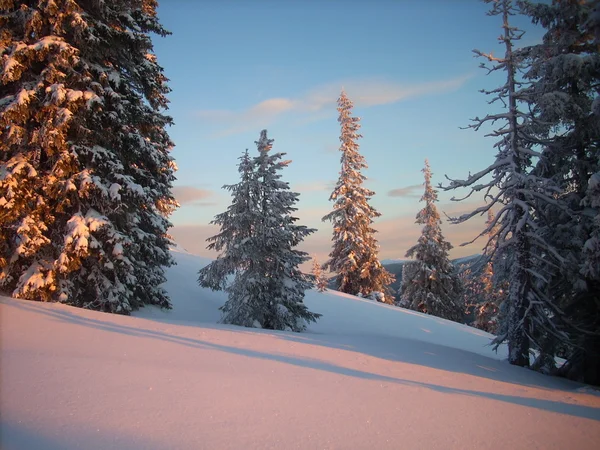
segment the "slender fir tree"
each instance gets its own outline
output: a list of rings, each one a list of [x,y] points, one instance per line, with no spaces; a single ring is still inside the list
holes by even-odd
[[[312,273],[315,281],[315,285],[316,289],[320,292],[324,292],[327,288],[328,281],[323,272],[323,269],[316,256],[313,256],[312,259],[313,260]]]
[[[464,309],[461,301],[462,287],[461,281],[449,258],[448,253],[452,246],[444,237],[441,230],[441,220],[435,204],[437,200],[437,193],[430,183],[432,175],[427,159],[423,170],[425,181],[425,189],[421,201],[425,202],[425,206],[416,216],[416,223],[424,226],[417,244],[407,251],[406,256],[416,259],[405,264],[403,271],[403,284],[400,305],[418,311],[458,322],[463,322],[464,314]]]
[[[239,167],[242,179],[237,185],[227,187],[232,193],[233,201],[227,212],[217,216],[213,223],[221,225],[221,233],[209,239],[211,248],[222,251],[218,258],[199,272],[199,283],[214,290],[227,290],[229,299],[221,309],[223,313],[222,322],[242,326],[282,330],[303,331],[308,322],[316,321],[321,315],[309,311],[303,301],[305,290],[314,287],[310,277],[300,271],[299,266],[310,258],[305,252],[294,249],[305,237],[317,230],[294,224],[298,219],[292,216],[299,194],[290,191],[288,183],[281,181],[281,176],[278,172],[289,165],[290,161],[281,161],[284,153],[270,154],[273,140],[267,138],[267,131],[263,130],[257,143],[258,156],[249,160],[245,154]],[[227,283],[227,276],[235,274],[231,283]]]
[[[539,350],[544,346],[539,337],[550,333],[564,340],[565,336],[557,324],[563,313],[555,304],[545,288],[547,274],[544,269],[548,264],[561,265],[563,260],[552,245],[539,231],[538,218],[542,210],[542,205],[555,202],[555,196],[560,190],[552,180],[532,171],[532,158],[544,159],[544,155],[536,148],[537,142],[531,135],[541,124],[533,119],[529,85],[517,75],[526,68],[522,58],[514,50],[514,44],[524,33],[510,24],[509,18],[518,12],[511,0],[483,0],[492,5],[488,15],[501,16],[503,34],[498,39],[505,49],[505,55],[501,58],[475,50],[476,54],[492,63],[491,67],[481,64],[488,72],[505,71],[507,81],[500,87],[483,93],[493,96],[490,104],[505,104],[503,111],[475,119],[470,127],[477,131],[486,123],[504,123],[489,135],[499,138],[495,146],[497,153],[495,160],[490,166],[470,176],[465,180],[453,180],[445,189],[470,188],[469,196],[476,192],[484,192],[487,204],[451,221],[455,223],[461,223],[476,215],[484,214],[498,204],[500,208],[494,221],[486,227],[479,236],[489,234],[495,224],[499,224],[495,235],[491,234],[489,239],[495,239],[495,246],[502,249],[511,259],[509,282],[510,286],[506,304],[506,327],[494,341],[496,346],[507,339],[509,350],[509,363],[529,367],[529,356],[531,344]]]
[[[167,81],[156,59],[149,34],[168,35],[156,17],[156,0],[116,0],[109,2],[81,2],[58,0],[44,2],[3,0],[0,12],[0,152],[0,288],[11,292],[15,297],[47,301],[59,301],[77,306],[124,314],[145,304],[170,307],[169,299],[161,285],[165,280],[163,267],[172,264],[166,231],[171,226],[167,218],[176,204],[171,192],[176,167],[169,153],[172,145],[166,130],[172,119],[161,112],[167,107]]]
[[[369,296],[374,292],[383,292],[387,302],[393,303],[393,296],[388,288],[395,278],[383,267],[378,258],[378,243],[374,236],[376,232],[372,227],[373,219],[381,215],[368,202],[375,193],[362,185],[366,178],[360,171],[368,166],[359,151],[358,139],[362,137],[358,132],[360,128],[359,118],[351,116],[353,104],[343,90],[338,101],[339,122],[341,127],[341,169],[338,181],[330,197],[330,201],[334,201],[334,209],[321,220],[333,222],[333,249],[329,255],[330,259],[324,263],[323,267],[337,274],[337,286],[339,291],[355,295]]]

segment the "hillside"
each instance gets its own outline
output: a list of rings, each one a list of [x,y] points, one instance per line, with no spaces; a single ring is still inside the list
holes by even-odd
[[[600,433],[600,397],[588,387],[506,364],[504,347],[496,355],[487,344],[491,335],[459,324],[335,292],[308,292],[305,300],[310,309],[324,314],[322,319],[303,334],[241,328],[216,324],[225,295],[201,289],[196,284],[196,272],[207,260],[178,251],[174,253],[178,264],[167,271],[174,310],[164,311],[150,307],[135,313],[133,317],[111,315],[54,304],[47,304],[0,298],[0,330],[2,347],[0,448],[4,450],[37,449],[263,449],[267,448],[438,449],[531,449],[595,449]]]

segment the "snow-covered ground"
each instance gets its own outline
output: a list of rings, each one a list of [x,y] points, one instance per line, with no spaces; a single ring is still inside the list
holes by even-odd
[[[430,449],[596,449],[600,438],[600,395],[592,388],[508,365],[503,348],[496,354],[488,345],[490,335],[466,326],[334,292],[308,292],[306,302],[311,310],[324,314],[322,319],[302,334],[256,330],[216,324],[225,295],[198,288],[195,274],[207,260],[176,250],[178,265],[168,270],[168,285],[174,305],[172,312],[148,307],[128,317],[98,313],[55,304],[45,304],[1,298],[0,446],[1,450],[26,449]]]

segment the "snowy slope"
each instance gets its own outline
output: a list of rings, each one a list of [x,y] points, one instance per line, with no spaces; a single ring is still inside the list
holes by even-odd
[[[168,286],[175,308],[169,312],[148,307],[129,318],[61,306],[0,298],[1,377],[0,382],[0,449],[256,449],[273,448],[416,449],[595,448],[600,436],[600,398],[591,388],[508,365],[503,350],[497,355],[487,345],[490,335],[458,324],[334,292],[309,292],[306,301],[310,308],[325,315],[304,334],[247,329],[216,324],[224,295],[198,288],[195,272],[208,261],[176,250],[178,265],[168,270]]]

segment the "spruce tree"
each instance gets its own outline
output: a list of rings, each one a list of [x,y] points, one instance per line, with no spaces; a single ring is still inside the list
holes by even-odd
[[[242,326],[280,330],[303,331],[309,322],[316,321],[321,315],[309,311],[303,301],[305,290],[314,287],[310,277],[302,273],[298,266],[310,259],[306,253],[295,249],[305,237],[317,230],[294,224],[298,219],[292,216],[299,194],[290,191],[288,183],[281,180],[281,176],[278,172],[289,165],[290,161],[281,160],[285,153],[270,154],[273,140],[267,138],[267,131],[263,130],[257,143],[258,156],[249,160],[245,154],[240,165],[241,183],[227,188],[232,192],[233,202],[228,211],[216,217],[214,223],[221,225],[221,232],[210,239],[212,248],[223,251],[217,259],[199,272],[199,283],[214,290],[226,290],[229,298],[221,309],[223,313],[222,322]],[[230,274],[235,274],[230,284],[226,278]]]
[[[172,264],[167,229],[171,226],[167,218],[176,205],[171,189],[176,167],[169,153],[173,145],[165,129],[172,119],[161,112],[167,107],[167,81],[155,58],[149,34],[168,35],[157,19],[155,0],[116,0],[109,2],[80,2],[61,0],[44,2],[3,0],[0,12],[0,46],[3,63],[0,70],[0,288],[19,298],[62,302],[77,306],[124,314],[145,304],[171,306],[162,285],[165,280],[163,267]]]
[[[542,43],[519,50],[521,55],[529,64],[525,77],[531,84],[529,94],[538,122],[543,125],[536,128],[533,134],[543,148],[543,156],[535,166],[534,173],[551,179],[559,189],[552,202],[540,205],[537,220],[539,231],[550,242],[564,260],[563,264],[547,265],[547,292],[567,315],[567,329],[571,338],[571,349],[566,356],[569,360],[564,370],[571,376],[600,383],[600,246],[598,240],[600,209],[600,115],[594,113],[594,102],[599,102],[600,70],[599,40],[596,34],[597,21],[594,17],[593,2],[561,0],[548,4],[536,4],[526,1],[519,2],[522,9],[533,21],[546,29]],[[553,369],[555,348],[562,343],[555,336],[545,333],[544,346],[536,365],[546,372]]]
[[[383,266],[378,259],[378,243],[374,236],[377,231],[372,228],[373,220],[382,215],[369,205],[369,201],[375,193],[362,185],[366,178],[360,171],[368,166],[359,151],[358,139],[362,137],[358,132],[360,128],[359,118],[351,116],[353,104],[348,98],[343,90],[338,100],[339,121],[341,128],[341,167],[340,176],[329,200],[334,202],[334,209],[321,220],[333,222],[333,247],[328,259],[322,267],[338,274],[336,280],[339,291],[355,295],[368,296],[375,292],[383,292],[387,302],[393,303],[393,295],[388,287],[395,279]]]
[[[315,282],[315,287],[319,292],[323,292],[327,289],[327,285],[328,281],[323,272],[323,268],[315,256],[313,256],[312,259],[313,261],[312,272]]]
[[[543,348],[542,336],[550,334],[560,339],[566,338],[558,323],[563,315],[546,289],[548,264],[561,265],[562,259],[556,250],[540,230],[538,220],[543,211],[544,206],[555,202],[555,196],[560,190],[552,180],[532,170],[534,158],[544,160],[545,156],[537,148],[538,141],[531,134],[542,125],[534,117],[529,84],[518,75],[527,68],[523,58],[514,51],[514,46],[524,33],[510,24],[510,17],[518,12],[511,0],[483,0],[492,5],[488,15],[501,16],[503,32],[499,39],[505,50],[504,57],[498,57],[475,50],[477,55],[488,60],[492,66],[480,65],[490,72],[505,71],[507,81],[498,88],[483,92],[493,97],[489,104],[504,105],[502,111],[477,118],[469,127],[477,131],[486,123],[503,124],[489,135],[499,139],[495,146],[497,152],[495,161],[486,168],[470,176],[465,180],[453,180],[445,189],[470,188],[470,194],[484,191],[485,205],[452,220],[455,223],[461,223],[476,215],[484,214],[496,205],[500,206],[495,222],[500,225],[495,234],[491,234],[496,249],[501,248],[510,259],[509,292],[505,303],[506,325],[493,342],[496,346],[504,341],[508,341],[510,363],[521,366],[529,366],[529,355],[531,346],[539,350]],[[479,236],[490,233],[493,225],[489,223]]]
[[[440,216],[435,205],[437,201],[437,193],[430,183],[432,174],[427,159],[423,170],[425,181],[425,189],[421,201],[425,203],[425,207],[416,215],[416,223],[423,225],[422,232],[417,244],[407,251],[406,256],[416,260],[404,264],[402,294],[400,305],[411,309],[458,322],[462,322],[464,316],[463,307],[461,302],[462,286],[461,281],[449,258],[448,253],[452,246],[444,237],[442,233]]]

